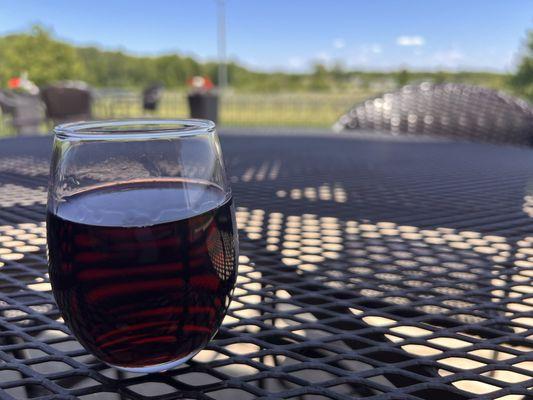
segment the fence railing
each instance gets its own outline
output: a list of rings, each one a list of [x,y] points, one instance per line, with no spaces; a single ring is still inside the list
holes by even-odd
[[[372,95],[368,90],[354,93],[231,93],[224,93],[220,99],[220,124],[227,126],[273,126],[330,127],[343,112],[352,105]],[[97,95],[93,109],[95,118],[107,118],[130,117],[146,115],[142,108],[140,93],[128,93],[120,92],[115,94],[107,92]],[[166,92],[157,110],[152,115],[165,118],[186,117],[189,113],[185,92]]]
[[[293,127],[330,128],[339,116],[354,104],[376,94],[369,90],[361,90],[353,93],[238,93],[226,92],[220,96],[219,125],[230,127],[269,127],[274,128]],[[143,110],[141,93],[134,91],[104,89],[95,91],[95,98],[93,104],[93,118],[102,119],[149,116],[161,118],[172,118],[185,117],[189,115],[186,93],[182,91],[166,91],[156,111],[151,113]],[[13,132],[8,119],[0,116],[0,135]]]

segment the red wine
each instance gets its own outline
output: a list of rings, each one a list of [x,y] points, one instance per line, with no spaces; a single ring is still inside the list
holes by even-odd
[[[188,357],[202,348],[217,331],[229,305],[236,278],[238,245],[232,201],[218,186],[198,182],[161,180],[163,181],[140,181],[95,187],[64,198],[57,208],[47,213],[47,227],[50,277],[55,297],[65,321],[82,345],[103,361],[119,367],[136,368],[165,363]]]

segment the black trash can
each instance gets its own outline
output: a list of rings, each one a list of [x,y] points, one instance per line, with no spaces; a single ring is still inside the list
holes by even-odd
[[[144,89],[142,97],[143,101],[143,109],[146,111],[156,111],[163,94],[163,85],[159,84],[154,84]]]
[[[210,120],[216,123],[218,122],[218,95],[213,93],[199,92],[193,92],[188,95],[188,100],[190,112],[190,117],[193,118],[205,119]]]

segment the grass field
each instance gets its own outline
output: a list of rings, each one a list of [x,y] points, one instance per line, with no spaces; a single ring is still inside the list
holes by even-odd
[[[229,127],[271,127],[275,128],[290,127],[329,128],[341,114],[354,104],[374,95],[376,92],[363,90],[349,94],[323,93],[274,93],[269,94],[253,93],[225,93],[220,100],[220,110],[219,125]],[[165,92],[162,100],[157,111],[153,113],[148,113],[142,109],[140,93],[128,92],[116,92],[102,91],[97,95],[93,104],[93,118],[98,119],[104,119],[149,116],[161,118],[172,118],[187,117],[189,113],[187,101],[185,92]],[[14,135],[8,119],[0,117],[0,136]],[[46,131],[50,128],[43,123],[42,131]]]

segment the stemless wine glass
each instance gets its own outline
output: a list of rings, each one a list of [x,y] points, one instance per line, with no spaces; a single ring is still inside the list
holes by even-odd
[[[67,325],[85,348],[107,364],[125,370],[137,372],[154,372],[169,369],[186,361],[202,349],[217,331],[229,305],[236,280],[238,251],[238,241],[231,192],[225,173],[220,147],[214,124],[203,120],[127,120],[123,121],[88,122],[61,125],[55,128],[47,213],[49,272],[54,295]]]

